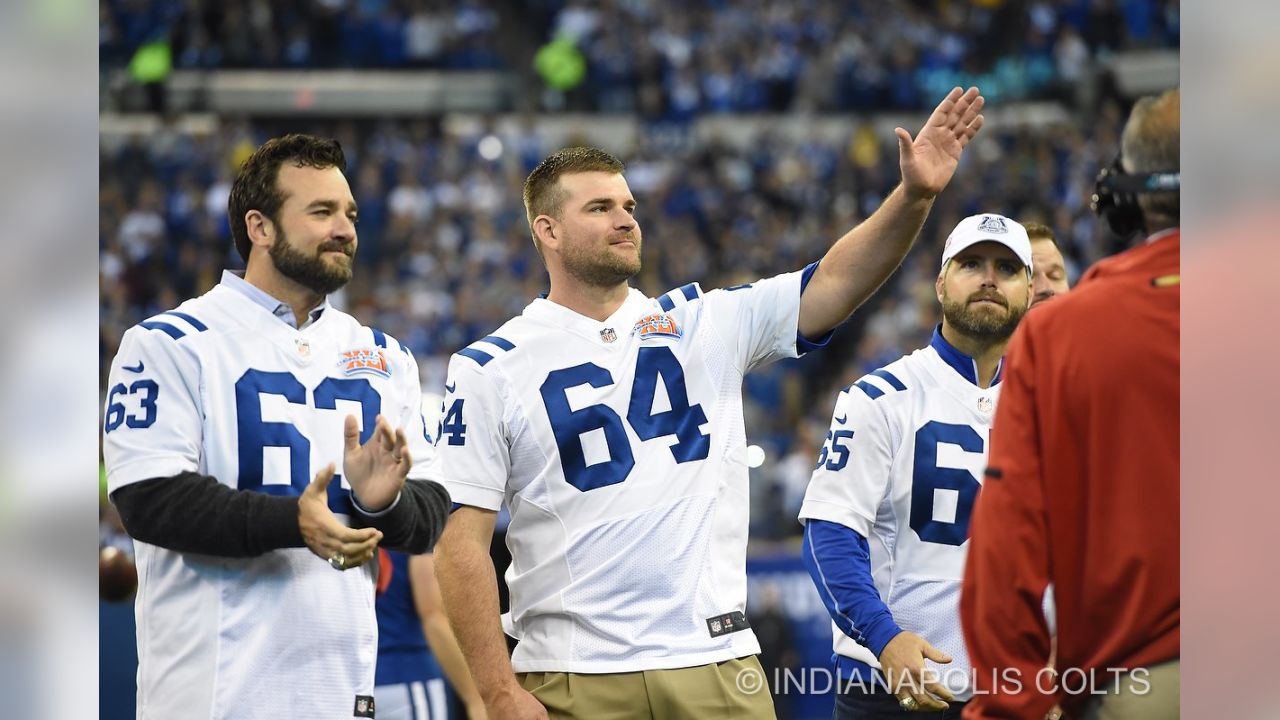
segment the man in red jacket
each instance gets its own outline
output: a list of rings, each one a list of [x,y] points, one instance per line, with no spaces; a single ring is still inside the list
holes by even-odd
[[[961,602],[961,619],[976,679],[976,691],[964,718],[1041,718],[1057,703],[1072,717],[1177,718],[1179,689],[1179,193],[1179,94],[1176,90],[1137,102],[1123,133],[1121,167],[1100,179],[1097,206],[1114,228],[1146,231],[1145,242],[1095,265],[1070,293],[1028,315],[1009,346],[1003,394],[995,417],[986,479],[976,504]],[[1049,582],[1056,588],[1058,637],[1056,671],[1046,669],[1051,644],[1040,601]]]

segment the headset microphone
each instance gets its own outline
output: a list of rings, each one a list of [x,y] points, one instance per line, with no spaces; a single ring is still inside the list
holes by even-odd
[[[1124,171],[1119,155],[1111,164],[1102,168],[1097,177],[1091,204],[1093,211],[1105,220],[1115,234],[1126,240],[1145,229],[1141,210],[1136,197],[1140,194],[1178,192],[1180,188],[1180,172],[1171,171],[1129,174]]]

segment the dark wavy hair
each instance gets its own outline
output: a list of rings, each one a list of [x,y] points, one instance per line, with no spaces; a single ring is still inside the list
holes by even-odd
[[[234,243],[241,257],[247,263],[252,245],[248,235],[245,217],[250,210],[257,210],[278,225],[278,213],[287,196],[278,185],[279,170],[286,162],[298,167],[310,167],[320,169],[335,167],[344,172],[346,168],[345,154],[336,140],[295,133],[271,139],[256,149],[241,166],[232,185],[228,203],[228,215]]]

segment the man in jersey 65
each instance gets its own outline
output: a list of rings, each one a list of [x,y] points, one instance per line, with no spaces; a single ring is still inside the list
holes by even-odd
[[[356,205],[343,172],[345,159],[338,142],[291,134],[265,143],[243,164],[230,192],[229,215],[237,249],[248,265],[243,275],[227,271],[214,289],[129,329],[111,366],[104,426],[104,448],[110,494],[136,547],[139,583],[137,595],[138,718],[374,718],[374,663],[377,648],[372,558],[378,543],[419,553],[430,549],[447,519],[448,495],[439,484],[418,480],[432,452],[422,425],[417,364],[405,347],[328,304],[327,296],[350,280],[356,245]]]
[[[972,691],[958,613],[970,517],[984,467],[991,424],[999,392],[1004,349],[1031,301],[1032,249],[1023,226],[998,214],[981,214],[964,219],[947,239],[935,288],[944,316],[929,345],[865,376],[842,391],[799,516],[805,524],[803,559],[833,620],[835,661],[844,685],[836,700],[837,719],[908,716],[920,711],[955,719]]]
[[[982,124],[980,95],[955,88],[936,109],[916,138],[898,128],[902,182],[876,213],[837,241],[820,261],[796,272],[709,292],[692,283],[650,299],[627,284],[641,270],[641,215],[616,158],[592,147],[561,150],[544,160],[525,183],[524,197],[533,239],[549,270],[550,292],[500,328],[456,354],[451,360],[433,477],[446,483],[460,508],[454,511],[435,557],[447,611],[491,717],[510,718],[773,717],[769,689],[737,681],[743,672],[759,673],[758,644],[745,621],[748,474],[741,388],[745,372],[815,347],[893,272],[915,238],[937,194],[948,184],[966,144]],[[489,546],[497,512],[506,503],[512,516],[506,539],[514,559],[507,575],[512,612],[501,621]],[[519,640],[509,659],[503,629]]]

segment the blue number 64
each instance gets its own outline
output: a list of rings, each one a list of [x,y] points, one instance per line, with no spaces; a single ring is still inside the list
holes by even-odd
[[[615,383],[608,370],[591,362],[549,373],[540,390],[558,447],[563,472],[567,482],[583,492],[624,482],[636,463],[622,418],[607,405],[599,404],[573,410],[568,402],[567,390],[584,384],[598,389]],[[690,404],[683,368],[669,347],[656,346],[639,349],[627,418],[640,440],[646,441],[675,435],[677,442],[669,447],[676,464],[707,459],[712,439],[699,429],[708,419],[700,404]],[[610,461],[587,465],[582,439],[584,433],[602,431],[610,456]],[[659,382],[666,391],[670,409],[655,413],[653,407]]]

